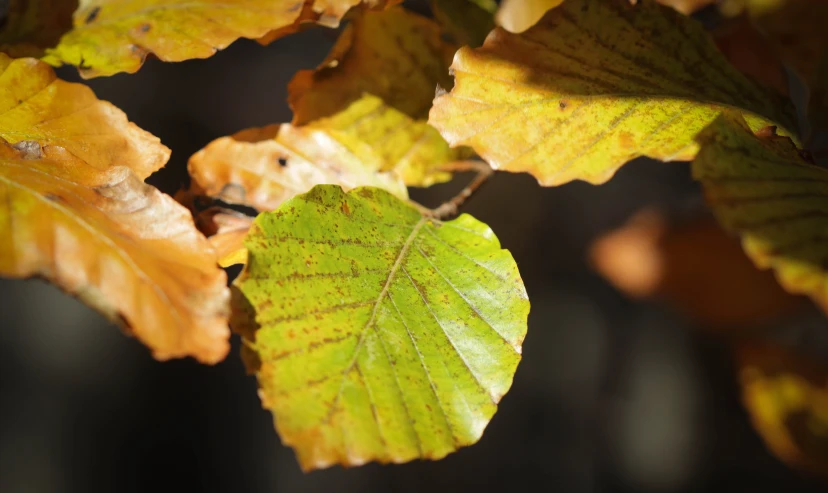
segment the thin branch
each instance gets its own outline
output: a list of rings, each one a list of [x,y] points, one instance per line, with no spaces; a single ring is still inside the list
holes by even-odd
[[[479,161],[456,161],[440,167],[439,169],[445,171],[477,171],[476,177],[454,197],[433,209],[429,210],[429,215],[434,218],[440,220],[448,218],[457,215],[459,208],[487,181],[494,171],[487,163]]]

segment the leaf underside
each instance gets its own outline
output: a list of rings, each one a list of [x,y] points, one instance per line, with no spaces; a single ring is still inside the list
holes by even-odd
[[[730,113],[721,117],[697,137],[702,148],[692,165],[694,177],[702,183],[708,204],[725,227],[741,235],[746,252],[760,268],[773,268],[781,284],[790,292],[809,295],[825,309],[828,305],[828,239],[825,235],[828,225],[828,171],[812,164],[789,138],[773,135],[756,136],[739,115]]]

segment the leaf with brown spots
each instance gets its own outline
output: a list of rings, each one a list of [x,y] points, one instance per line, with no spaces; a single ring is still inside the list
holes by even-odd
[[[289,83],[289,103],[294,112],[294,124],[299,125],[340,112],[367,93],[377,96],[390,106],[415,119],[426,118],[437,86],[450,87],[451,81],[447,68],[457,47],[442,40],[440,26],[433,21],[396,6],[381,12],[365,12],[357,17],[347,26],[324,62],[315,70],[299,71]]]
[[[698,149],[693,137],[728,107],[741,108],[753,129],[774,123],[789,131],[795,128],[792,107],[774,94],[746,79],[722,57],[700,23],[651,0],[643,0],[632,6],[625,0],[567,0],[547,13],[540,22],[523,34],[513,34],[501,29],[494,30],[480,49],[461,48],[454,59],[455,89],[436,98],[429,120],[451,145],[469,145],[496,169],[533,174],[543,186],[552,186],[578,179],[594,183],[606,182],[623,163],[642,155],[666,161],[692,159]]]
[[[772,268],[783,287],[794,293],[810,295],[823,309],[828,309],[828,241],[825,235],[828,223],[828,170],[815,166],[806,153],[798,149],[789,138],[777,136],[771,127],[755,135],[739,115],[728,113],[720,117],[698,136],[700,150],[692,165],[694,177],[702,183],[707,201],[721,223],[728,229],[741,235],[745,251],[761,269]]]
[[[339,186],[321,185],[282,204],[276,211],[259,215],[245,242],[249,251],[248,265],[235,284],[243,294],[236,313],[254,313],[254,320],[241,323],[245,346],[257,375],[264,406],[272,411],[282,442],[293,447],[304,470],[327,467],[333,464],[358,465],[371,461],[400,463],[419,458],[437,459],[478,440],[512,382],[526,330],[529,303],[515,262],[488,227],[466,214],[446,223],[422,215],[416,208],[383,190],[365,187],[344,193]]]
[[[10,0],[0,6],[0,53],[5,53],[13,57],[38,57],[43,55],[45,49],[56,46],[61,36],[72,27],[72,15],[78,4],[77,0]]]
[[[737,347],[736,354],[744,404],[750,415],[754,426],[772,452],[780,459],[794,467],[822,474],[828,473],[828,366],[810,357],[766,344],[743,344]]]
[[[158,359],[191,356],[209,364],[222,360],[229,349],[227,321],[229,312],[225,273],[215,265],[215,254],[206,239],[195,228],[188,211],[142,180],[165,163],[170,151],[154,137],[128,122],[124,114],[108,103],[97,100],[86,86],[56,80],[51,68],[33,59],[10,60],[0,53],[0,275],[17,278],[43,277],[94,307],[144,342]]]
[[[283,35],[295,31],[301,22],[311,21],[333,26],[351,8],[364,2],[357,0],[201,0],[197,2],[185,0],[82,0],[74,16],[74,28],[62,37],[57,47],[49,50],[44,60],[54,65],[68,64],[77,65],[83,77],[107,76],[120,72],[136,72],[150,53],[163,61],[180,61],[197,58],[207,58],[240,38],[258,39],[274,30]],[[371,7],[382,7],[389,3],[383,0],[369,0],[364,3]]]

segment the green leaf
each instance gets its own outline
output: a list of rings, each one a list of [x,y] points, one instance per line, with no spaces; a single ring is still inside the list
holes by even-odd
[[[722,57],[700,24],[670,8],[645,0],[631,6],[629,0],[569,0],[548,12],[534,27],[519,35],[497,28],[479,49],[462,48],[454,58],[455,89],[436,99],[429,119],[452,146],[469,145],[496,169],[533,174],[543,185],[552,186],[578,179],[598,184],[608,180],[621,165],[641,155],[667,161],[693,159],[698,148],[693,137],[727,107],[741,108],[753,129],[776,123],[787,130],[794,130],[792,108],[766,90],[746,79]]]
[[[781,284],[790,292],[809,295],[824,308],[828,309],[828,237],[825,233],[828,229],[828,170],[813,165],[804,152],[799,150],[789,138],[778,136],[766,129],[756,136],[738,114],[726,114],[714,121],[698,138],[701,148],[693,164],[693,174],[703,185],[706,198],[717,217],[726,228],[741,235],[746,252],[760,268],[773,268]]]
[[[272,411],[283,442],[293,446],[305,471],[334,464],[357,465],[370,461],[403,462],[417,458],[436,459],[478,440],[512,382],[525,334],[529,303],[515,263],[488,227],[466,214],[446,223],[422,216],[414,207],[383,190],[365,187],[344,193],[339,186],[321,185],[282,204],[275,212],[260,214],[246,240],[250,261],[236,284],[249,305],[235,311],[255,313],[255,320],[241,324],[259,328],[244,331],[246,347],[256,353],[258,381],[264,406]]]

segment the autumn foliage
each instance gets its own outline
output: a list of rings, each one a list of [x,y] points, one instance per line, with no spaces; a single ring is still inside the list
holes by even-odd
[[[688,229],[651,214],[597,243],[590,257],[598,271],[631,297],[665,297],[699,324],[729,339],[739,360],[745,403],[771,449],[789,463],[824,473],[828,465],[818,446],[803,446],[786,423],[792,409],[825,427],[826,372],[783,348],[771,347],[752,329],[772,318],[790,315],[810,300],[828,308],[828,174],[824,166],[828,103],[828,4],[802,0],[732,1],[577,0],[549,1],[433,0],[428,18],[393,0],[262,0],[185,2],[176,0],[81,0],[73,11],[64,2],[11,0],[0,33],[0,275],[17,278],[42,277],[94,307],[144,343],[158,360],[190,356],[210,365],[226,357],[232,328],[243,339],[244,359],[258,379],[263,405],[273,413],[280,438],[295,449],[302,469],[439,458],[478,441],[512,383],[527,328],[529,301],[515,261],[488,226],[458,209],[494,171],[531,174],[544,187],[580,180],[600,185],[634,158],[689,162],[714,217]],[[287,87],[294,120],[240,131],[208,143],[188,160],[191,185],[172,198],[143,181],[166,164],[171,150],[85,86],[57,79],[51,66],[75,65],[84,78],[136,72],[150,56],[166,62],[208,57],[242,37],[266,43],[306,28],[332,28],[344,25],[330,53],[316,69],[297,72]],[[450,202],[431,210],[410,200],[407,187],[428,187],[471,169],[478,176]],[[229,288],[224,266],[245,264]],[[805,88],[808,98],[791,98],[791,80]],[[699,9],[720,20],[712,26],[696,20]],[[727,291],[744,293],[737,301],[722,303]],[[704,287],[725,275],[720,292]]]

